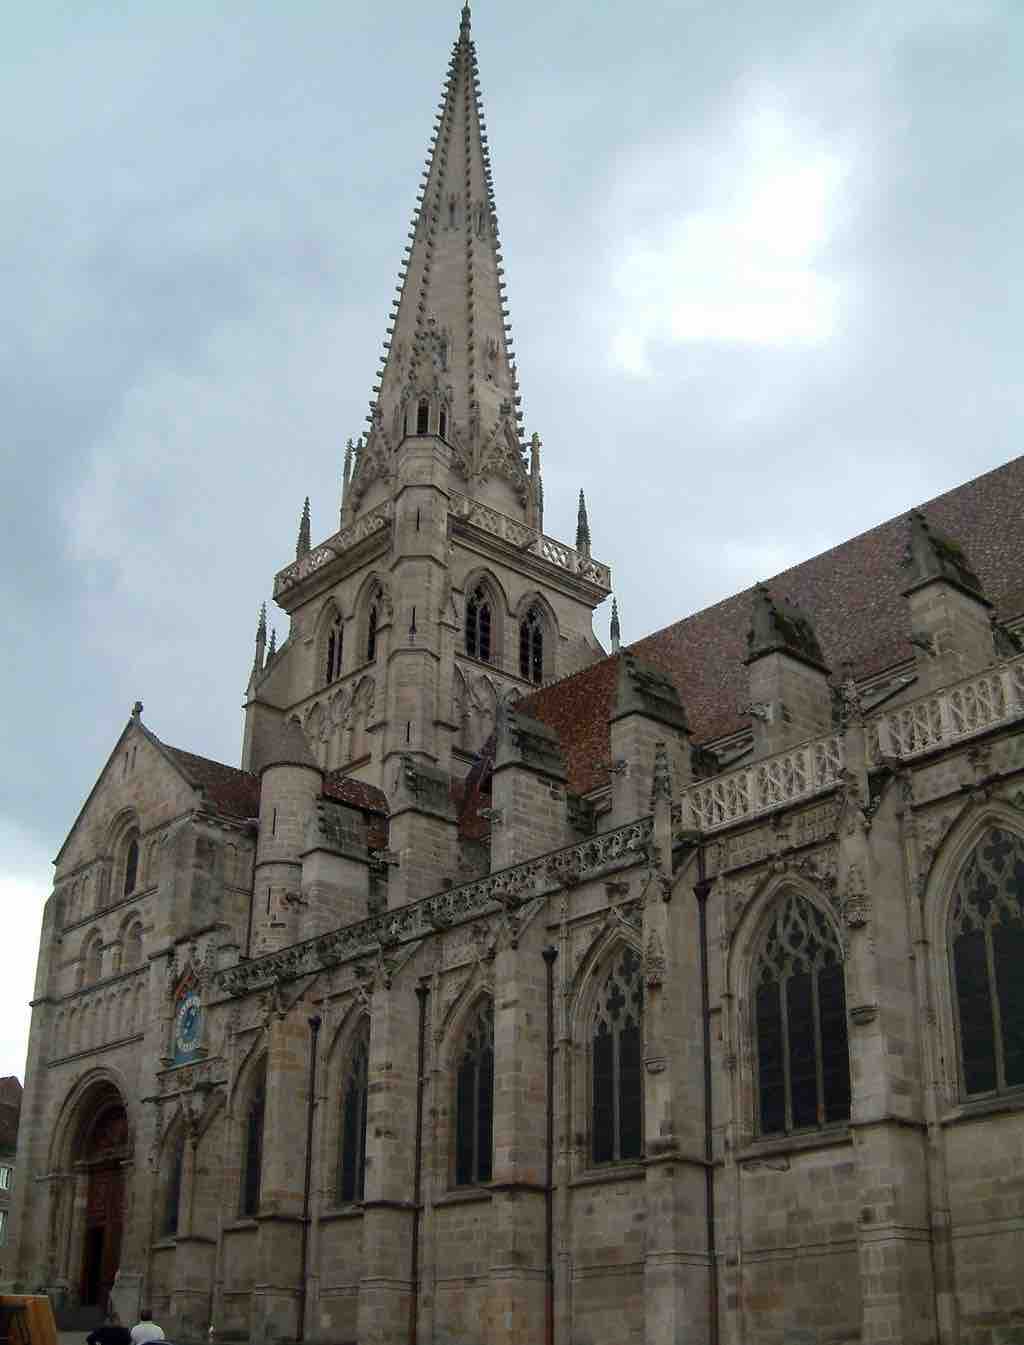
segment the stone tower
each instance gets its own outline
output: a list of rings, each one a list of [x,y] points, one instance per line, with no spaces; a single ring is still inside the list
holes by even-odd
[[[590,555],[589,534],[574,548],[543,535],[540,436],[524,441],[488,147],[467,5],[446,73],[364,435],[346,450],[339,532],[311,547],[308,506],[303,509],[296,560],[276,575],[273,597],[290,617],[289,637],[271,658],[259,641],[247,698],[243,768],[262,770],[284,720],[298,720],[321,770],[340,770],[394,794],[401,756],[442,775],[459,777],[495,727],[498,704],[593,662],[602,652],[592,632],[592,611],[610,592],[610,572]]]

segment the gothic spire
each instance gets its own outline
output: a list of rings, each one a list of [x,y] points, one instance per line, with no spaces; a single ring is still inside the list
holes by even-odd
[[[590,530],[584,493],[581,488],[579,495],[578,515],[576,539],[576,550],[583,556],[590,556],[591,546]]]
[[[296,559],[300,559],[309,553],[311,547],[310,528],[310,501],[308,495],[305,500],[301,516],[296,547]]]
[[[391,455],[407,434],[435,433],[450,446],[455,473],[468,485],[470,478],[505,477],[525,512],[530,483],[520,431],[519,396],[505,296],[488,142],[480,98],[477,59],[466,5],[448,67],[387,330],[382,363],[374,385],[366,446],[357,456],[351,483],[351,513],[357,515],[363,495],[373,478],[391,476]]]
[[[612,653],[616,654],[620,651],[621,637],[619,616],[617,604],[617,600],[613,595],[610,625],[610,636]]]

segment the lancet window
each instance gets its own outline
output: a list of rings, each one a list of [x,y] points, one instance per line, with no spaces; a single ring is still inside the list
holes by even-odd
[[[484,662],[491,662],[492,648],[492,605],[488,594],[483,585],[478,585],[471,593],[466,605],[465,624],[465,646],[467,654]]]
[[[520,624],[519,641],[519,656],[520,676],[536,684],[540,684],[543,679],[544,655],[544,638],[543,621],[540,611],[535,607],[530,607]]]
[[[838,934],[830,919],[818,907],[798,893],[790,892],[780,901],[755,961],[753,978],[755,1009],[760,1134],[769,1135],[819,1127],[849,1119],[851,1099],[843,953]]]
[[[617,953],[601,987],[592,1029],[592,1158],[595,1163],[640,1159],[643,1147],[642,1037],[643,1033],[643,982],[640,960],[634,949],[626,947]]]
[[[424,435],[428,433],[429,423],[429,401],[424,398],[419,400],[417,410],[417,435]]]
[[[343,641],[343,628],[340,616],[335,616],[327,635],[324,674],[325,684],[331,683],[341,675],[342,667]]]
[[[244,1156],[241,1202],[241,1215],[246,1216],[255,1216],[259,1209],[262,1165],[265,1111],[265,1065],[251,1092],[245,1115]]]
[[[138,876],[139,858],[139,838],[137,830],[133,829],[128,835],[125,847],[124,874],[123,883],[123,895],[127,896],[135,890]]]
[[[343,1087],[341,1127],[341,1146],[338,1185],[338,1199],[341,1204],[362,1201],[364,1197],[368,1086],[369,1023],[364,1021],[357,1033],[351,1051]]]
[[[447,425],[448,417],[446,407],[442,405],[439,414],[439,434],[441,438],[447,438]]]
[[[483,1183],[491,1180],[493,1164],[494,1025],[493,1002],[489,997],[480,1001],[466,1030],[458,1063],[456,1111],[456,1184],[460,1186]]]
[[[368,662],[372,662],[376,659],[379,612],[379,607],[376,600],[370,606],[367,619],[367,631],[366,658]]]
[[[1024,1085],[1024,941],[1024,840],[997,827],[987,831],[964,865],[957,879],[950,914],[949,940],[955,993],[962,1085],[966,1096],[998,1093]]]

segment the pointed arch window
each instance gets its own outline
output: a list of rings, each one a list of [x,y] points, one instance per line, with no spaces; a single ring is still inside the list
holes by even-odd
[[[957,879],[950,912],[949,944],[955,995],[962,1087],[966,1097],[997,1093],[1024,1086],[1024,955],[1024,840],[1000,828],[992,828],[984,835],[967,860]]]
[[[836,929],[822,910],[798,893],[790,892],[781,900],[762,943],[753,969],[760,1134],[769,1135],[818,1128],[849,1119],[851,1098],[843,952]]]
[[[428,433],[429,423],[429,404],[426,398],[421,398],[418,403],[417,410],[417,435],[424,435]]]
[[[333,620],[328,630],[325,655],[324,677],[326,685],[332,682],[341,675],[342,667],[343,641],[343,626],[340,616],[336,615]]]
[[[163,1232],[168,1238],[178,1234],[185,1147],[185,1136],[183,1132],[178,1137],[171,1152],[164,1206]]]
[[[375,600],[371,605],[368,613],[367,626],[366,660],[371,663],[376,659],[379,612],[379,603]]]
[[[123,895],[127,896],[135,890],[138,877],[139,859],[139,837],[137,829],[133,829],[129,834],[126,842],[124,868]]]
[[[103,947],[100,935],[95,934],[88,946],[85,968],[85,981],[89,984],[99,981],[102,975],[102,957]]]
[[[357,1033],[351,1052],[342,1099],[342,1126],[338,1189],[338,1203],[358,1202],[364,1200],[368,1087],[369,1037],[369,1022],[364,1020]]]
[[[241,1212],[242,1216],[255,1216],[259,1209],[260,1197],[265,1110],[265,1065],[252,1090],[245,1116],[245,1144],[242,1187]]]
[[[129,928],[125,937],[123,966],[125,970],[134,970],[142,964],[143,930],[141,923],[136,921]]]
[[[521,677],[539,685],[543,679],[544,657],[544,633],[541,612],[535,607],[530,607],[520,624],[519,641],[519,661]]]
[[[640,960],[633,948],[625,948],[617,954],[600,990],[592,1031],[592,1158],[595,1163],[640,1159],[643,1148],[642,1036],[643,1032],[643,984]]]
[[[493,1169],[494,1020],[493,1002],[489,997],[480,1001],[467,1028],[458,1064],[456,1110],[456,1184],[462,1186],[490,1182]]]
[[[483,585],[478,585],[471,593],[466,605],[465,626],[465,646],[467,654],[484,662],[491,662],[492,646],[492,605],[488,594]]]
[[[448,417],[446,407],[442,405],[439,414],[439,436],[443,439],[447,437],[447,425]]]

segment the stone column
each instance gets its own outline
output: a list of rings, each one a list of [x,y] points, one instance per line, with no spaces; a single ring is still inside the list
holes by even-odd
[[[484,1337],[489,1345],[523,1345],[544,1340],[545,1304],[546,1015],[546,979],[539,941],[534,932],[520,947],[516,917],[510,913],[499,936],[495,960],[494,1048],[495,1056],[493,1132],[494,1156],[489,1316]]]
[[[644,1263],[645,1345],[705,1345],[709,1338],[709,1274],[703,1120],[704,1102],[699,936],[693,866],[673,881],[671,842],[671,781],[664,745],[659,745],[653,776],[655,870],[643,914],[645,1002],[644,1036],[646,1245]]]
[[[418,1002],[410,985],[393,989],[387,968],[379,968],[371,985],[371,1027],[369,1061],[365,1188],[363,1227],[363,1267],[358,1304],[358,1338],[360,1345],[389,1345],[407,1339],[409,1325],[411,1248],[415,1138]]]

